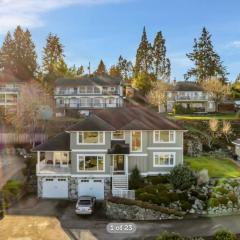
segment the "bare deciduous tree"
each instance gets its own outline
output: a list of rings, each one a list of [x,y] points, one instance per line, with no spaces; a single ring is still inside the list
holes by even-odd
[[[218,107],[221,102],[230,94],[230,88],[227,84],[222,82],[221,80],[216,77],[212,77],[208,79],[207,79],[202,82],[202,86],[203,88],[208,94],[211,100],[212,99],[216,104],[216,109],[218,112]]]
[[[157,80],[159,81],[155,82],[147,96],[148,101],[153,105],[158,106],[159,112],[161,111],[161,106],[164,106],[166,112],[167,105],[167,101],[168,99],[167,92],[172,89],[172,85],[163,80]]]
[[[228,121],[223,121],[223,125],[222,132],[226,139],[229,144],[230,140],[229,142],[229,136],[232,132],[232,130],[231,123]]]

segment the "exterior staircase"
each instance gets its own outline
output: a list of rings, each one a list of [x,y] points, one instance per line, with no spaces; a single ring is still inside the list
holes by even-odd
[[[112,175],[112,190],[128,190],[128,175],[126,174],[122,175]]]

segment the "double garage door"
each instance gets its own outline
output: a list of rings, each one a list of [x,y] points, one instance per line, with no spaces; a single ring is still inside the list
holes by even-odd
[[[50,178],[44,178],[42,181],[42,198],[68,199],[69,198],[68,193],[69,184],[68,183],[68,178],[54,178],[48,177]],[[100,200],[105,198],[104,197],[104,179],[79,179],[78,182],[78,187],[77,185],[78,196],[93,196]]]
[[[66,178],[44,178],[42,184],[42,197],[45,198],[54,198],[59,199],[63,198],[64,199],[68,198],[68,179]]]
[[[100,199],[98,200],[104,199],[104,180],[102,179],[79,179],[78,182],[78,196],[93,196],[97,198],[95,199]]]

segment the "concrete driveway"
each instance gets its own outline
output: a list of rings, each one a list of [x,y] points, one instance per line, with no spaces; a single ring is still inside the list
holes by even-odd
[[[62,228],[69,233],[70,238],[75,239],[91,240],[98,239],[110,240],[117,239],[153,239],[162,232],[166,231],[179,233],[186,236],[210,236],[217,230],[223,228],[228,229],[235,233],[240,233],[240,215],[210,218],[202,218],[178,220],[172,220],[153,222],[135,222],[138,230],[133,234],[109,234],[106,230],[107,224],[112,221],[105,218],[104,213],[104,207],[100,204],[98,205],[98,209],[94,215],[90,216],[77,216],[74,211],[75,207],[75,202],[73,202],[62,200],[42,200],[38,199],[34,196],[29,196],[24,198],[17,204],[10,209],[9,208],[8,214],[13,215],[42,216],[55,216],[60,220]]]

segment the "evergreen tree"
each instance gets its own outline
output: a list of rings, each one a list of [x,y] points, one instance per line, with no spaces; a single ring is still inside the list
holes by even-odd
[[[114,65],[112,65],[109,70],[109,75],[113,77],[122,77],[120,69],[116,66]]]
[[[227,74],[226,69],[222,64],[222,62],[219,55],[214,51],[213,45],[211,39],[211,35],[207,30],[204,26],[202,33],[199,39],[198,40],[194,39],[194,41],[193,52],[187,54],[187,57],[192,61],[193,61],[195,66],[192,68],[184,75],[185,79],[188,79],[192,77],[195,77],[198,82],[201,82],[209,78],[214,76],[220,78],[224,83],[227,79],[226,76],[228,73]]]
[[[3,42],[3,44],[1,48],[0,55],[0,67],[2,71],[11,71],[11,70],[13,67],[13,40],[10,32],[7,32],[7,33]]]
[[[34,77],[38,66],[36,61],[37,57],[34,44],[32,40],[31,34],[28,29],[25,31],[18,25],[14,32],[13,37],[11,36],[10,32],[8,32],[3,43],[1,50],[0,61],[2,71],[7,71],[12,73],[16,77],[23,80],[28,80]]]
[[[65,65],[64,58],[64,48],[60,41],[60,38],[56,35],[52,35],[54,34],[50,33],[47,38],[46,41],[46,45],[43,49],[42,65],[43,73],[43,80],[47,86],[51,88],[53,84],[57,77],[59,77],[59,73],[56,66],[61,66]]]
[[[137,50],[136,59],[134,70],[134,73],[136,77],[140,72],[150,73],[152,70],[152,49],[151,45],[148,41],[145,27],[144,27],[142,36],[141,41]]]
[[[131,61],[128,61],[128,60],[124,58],[120,55],[116,67],[118,69],[120,73],[120,75],[124,81],[130,80],[128,79],[131,78],[132,74],[132,71],[133,67]]]
[[[170,61],[166,56],[166,51],[165,40],[163,37],[161,32],[158,32],[154,40],[153,49],[152,48],[153,66],[153,71],[156,78],[156,79],[160,79],[169,81],[170,79]]]
[[[235,83],[240,83],[240,74],[238,74],[237,79],[236,77]]]
[[[54,34],[50,33],[47,38],[46,43],[46,45],[43,50],[43,59],[42,57],[43,62],[42,64],[43,70],[45,74],[50,74],[54,72],[55,65],[61,62],[64,58],[64,48],[60,41],[60,38],[56,35],[52,35]]]
[[[77,76],[80,76],[84,74],[84,67],[81,65],[77,70]]]
[[[102,75],[107,74],[107,70],[105,65],[102,59],[101,59],[97,69],[95,72],[96,75]]]

